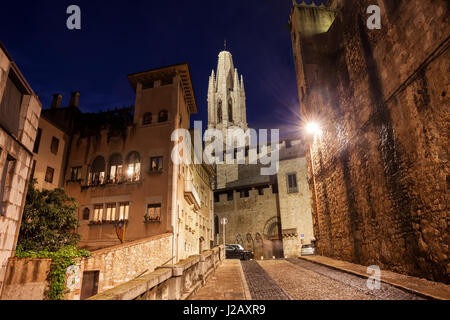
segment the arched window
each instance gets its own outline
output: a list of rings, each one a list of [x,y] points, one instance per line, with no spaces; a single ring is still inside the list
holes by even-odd
[[[103,157],[102,156],[98,156],[93,160],[89,173],[88,180],[88,184],[93,185],[103,184],[105,179],[105,161]]]
[[[144,113],[143,118],[142,125],[148,125],[152,123],[152,113],[148,112],[146,113]]]
[[[228,120],[229,122],[233,122],[233,115],[232,106],[232,102],[231,98],[228,102]]]
[[[159,113],[158,118],[158,122],[163,122],[168,121],[168,111],[166,110],[161,110]]]
[[[114,154],[110,157],[109,162],[109,182],[111,183],[115,183],[119,182],[122,176],[123,167],[122,162],[122,158],[120,154]]]
[[[127,176],[127,180],[132,181],[136,181],[140,180],[140,173],[141,169],[140,158],[139,154],[136,152],[132,152],[128,155],[127,160],[127,170],[126,174]]]
[[[218,103],[217,114],[217,123],[222,123],[222,103],[219,99]]]

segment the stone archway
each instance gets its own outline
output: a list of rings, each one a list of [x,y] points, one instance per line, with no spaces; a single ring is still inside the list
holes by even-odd
[[[264,253],[264,257],[271,259],[274,255],[276,259],[277,258],[281,258],[284,256],[283,251],[282,239],[281,228],[281,220],[279,216],[274,216],[266,221],[263,232],[264,240],[264,246],[265,248]]]

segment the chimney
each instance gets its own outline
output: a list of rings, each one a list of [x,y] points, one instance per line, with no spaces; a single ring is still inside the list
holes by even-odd
[[[69,107],[77,107],[78,109],[79,99],[80,93],[78,92],[72,92],[70,102]]]
[[[53,97],[51,105],[52,110],[54,108],[59,108],[61,107],[62,95],[60,94],[53,94]]]

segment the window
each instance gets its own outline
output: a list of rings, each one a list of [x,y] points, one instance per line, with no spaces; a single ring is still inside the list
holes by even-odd
[[[94,205],[94,222],[101,222],[103,217],[103,204],[96,204],[98,205]]]
[[[53,168],[49,167],[48,166],[46,172],[45,177],[45,181],[49,183],[52,183],[53,182],[54,170]]]
[[[33,150],[34,153],[38,153],[39,149],[40,142],[42,133],[42,129],[40,128],[38,128],[36,137],[34,145]]]
[[[291,148],[292,146],[292,144],[290,140],[286,140],[286,148]]]
[[[127,202],[123,203],[120,203],[119,206],[119,220],[128,220],[129,212],[129,203]]]
[[[219,194],[218,193],[214,193],[214,202],[219,202],[220,200]]]
[[[227,199],[228,201],[232,201],[233,199],[233,191],[231,191],[227,193]]]
[[[89,208],[84,208],[82,216],[83,221],[84,220],[89,220],[90,216],[90,212]]]
[[[4,205],[4,203],[6,199],[6,190],[8,187],[10,188],[14,172],[15,166],[15,160],[13,157],[8,154],[4,165],[1,179],[0,184],[0,215],[5,215],[6,211],[6,205]]]
[[[258,195],[264,195],[264,188],[258,188]]]
[[[150,171],[153,172],[157,171],[158,172],[163,170],[163,157],[152,157],[150,160]]]
[[[109,222],[110,221],[115,221],[116,219],[116,203],[108,203],[110,204],[106,204],[106,215],[105,220]]]
[[[109,162],[109,183],[116,183],[120,181],[122,176],[122,167],[123,169],[122,162],[122,158],[120,154],[115,154],[110,157]]]
[[[168,111],[166,110],[161,110],[159,113],[158,118],[158,122],[163,122],[168,121]]]
[[[147,209],[146,216],[146,220],[150,220],[151,221],[155,220],[159,221],[161,218],[161,204],[148,204]]]
[[[33,181],[34,177],[36,164],[36,160],[33,160],[32,168],[31,170],[30,177],[30,181]]]
[[[130,181],[136,181],[140,180],[140,158],[138,153],[136,152],[131,152],[128,157],[127,161],[128,165],[127,170],[127,180]]]
[[[76,167],[73,167],[71,168],[70,181],[77,181],[81,180],[81,171],[82,167],[80,166]]]
[[[144,114],[143,117],[142,125],[148,125],[152,123],[152,113],[148,112]]]
[[[88,179],[88,184],[91,185],[95,185],[102,184],[104,183],[105,175],[105,161],[103,157],[101,156],[97,156],[92,163],[89,174]]]
[[[51,147],[51,152],[56,155],[58,151],[59,147],[59,139],[57,139],[57,138],[53,136],[52,138]]]
[[[17,136],[18,132],[20,111],[22,102],[23,95],[26,94],[26,90],[21,83],[18,77],[15,73],[12,66],[5,84],[4,92],[2,98],[0,102],[0,123],[9,131],[14,135]]]
[[[222,103],[219,99],[218,103],[217,114],[217,123],[222,123]]]
[[[288,193],[294,193],[298,192],[297,183],[296,175],[294,172],[293,174],[289,174],[287,175],[288,189]]]
[[[231,98],[228,103],[228,117],[229,122],[232,122],[233,120],[232,102]]]

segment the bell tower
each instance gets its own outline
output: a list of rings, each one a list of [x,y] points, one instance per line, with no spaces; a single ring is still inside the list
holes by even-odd
[[[226,141],[226,129],[238,127],[246,131],[247,129],[245,94],[243,79],[242,75],[239,77],[237,69],[234,66],[232,56],[230,52],[224,50],[219,53],[216,74],[213,69],[209,78],[208,95],[208,129],[216,129],[222,131],[224,142]]]

